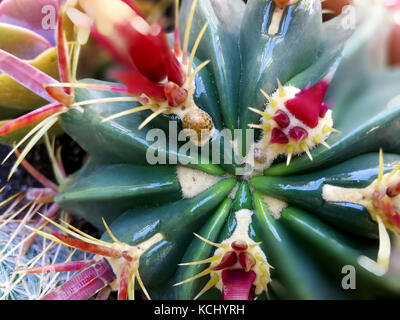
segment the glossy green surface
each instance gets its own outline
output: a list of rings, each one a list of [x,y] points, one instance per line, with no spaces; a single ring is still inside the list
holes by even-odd
[[[252,210],[253,209],[252,202],[252,198],[250,189],[249,185],[247,181],[242,181],[239,186],[233,203],[233,211],[235,212],[244,209]]]
[[[226,199],[220,206],[214,215],[200,231],[199,235],[213,242],[217,242],[220,233],[230,212],[232,204],[232,199]],[[208,258],[212,256],[216,248],[195,237],[187,249],[181,263],[196,261],[200,261]],[[172,289],[171,299],[190,300],[196,296],[205,285],[210,278],[206,276],[173,288]],[[201,264],[203,265],[185,266],[180,266],[174,278],[174,284],[190,278],[204,270],[210,264]],[[201,299],[205,299],[210,298],[210,292],[201,297]]]
[[[319,52],[319,39],[322,25],[322,21],[319,13],[321,9],[320,0],[307,0],[301,1],[296,5],[287,7],[283,13],[284,17],[277,34],[272,35],[268,32],[275,6],[272,1],[254,0],[249,2],[246,8],[241,26],[240,43],[240,48],[242,59],[242,74],[240,92],[240,128],[247,129],[249,123],[258,123],[258,116],[247,107],[262,109],[266,101],[258,89],[262,89],[269,94],[277,89],[277,78],[284,84],[297,74],[310,66]]]
[[[329,280],[324,276],[324,272],[318,268],[313,259],[301,245],[301,241],[293,237],[293,235],[280,221],[272,217],[267,208],[262,197],[259,193],[254,193],[254,198],[255,216],[254,223],[256,232],[262,242],[261,247],[266,255],[268,263],[272,265],[271,276],[273,280],[270,285],[272,290],[273,297],[283,299],[332,299],[339,298],[340,294],[334,290]]]
[[[152,207],[144,209],[132,209],[127,211],[113,222],[110,227],[115,236],[122,242],[133,245],[138,244],[148,239],[157,233],[161,233],[164,240],[155,245],[144,253],[140,259],[140,273],[144,282],[150,287],[159,285],[168,280],[173,274],[186,249],[193,237],[193,232],[198,231],[199,227],[204,224],[221,202],[225,199],[236,183],[235,179],[224,179],[206,191],[195,197],[190,199],[185,199],[164,205]],[[109,235],[104,234],[103,239],[110,241]]]
[[[245,181],[238,186],[238,190],[233,201],[227,198],[221,205],[213,217],[201,230],[200,235],[213,242],[221,242],[228,238],[232,233],[236,226],[235,212],[244,209],[252,210],[252,197],[248,183]],[[193,299],[205,285],[209,279],[209,275],[171,289],[172,293],[168,293],[167,296],[174,299]],[[209,245],[199,239],[195,238],[189,246],[182,260],[182,263],[194,261],[199,261],[211,257],[214,253],[215,247]],[[172,282],[176,283],[192,277],[204,270],[210,264],[201,264],[203,265],[185,266],[180,266]],[[220,299],[221,293],[217,288],[212,288],[201,296],[199,299]]]
[[[157,133],[163,133],[165,137],[168,137],[168,127],[169,117],[159,117],[152,123],[141,130],[138,129],[139,125],[149,116],[149,112],[142,112],[127,116],[118,118],[107,122],[102,122],[103,119],[111,115],[137,106],[139,104],[132,102],[115,102],[113,103],[98,103],[84,106],[82,110],[73,109],[61,116],[61,122],[64,130],[90,154],[100,162],[111,163],[128,163],[142,165],[147,164],[147,152],[153,150],[152,146],[157,138],[151,140],[147,133],[154,128],[158,129]],[[201,164],[199,159],[193,159],[188,155],[178,153],[178,147],[170,146],[167,138],[166,145],[158,149],[157,155],[168,163],[176,163],[178,158],[180,162],[193,163],[198,162],[199,164],[192,164],[192,166],[199,168],[211,174],[220,175],[224,173],[222,169],[216,165],[208,164]],[[78,89],[76,92],[76,102],[89,100],[124,96],[119,94],[85,89]],[[104,83],[103,82],[92,80],[86,80],[82,82]]]
[[[190,35],[191,48],[204,25],[208,22],[208,27],[199,46],[196,56],[202,61],[211,60],[208,68],[212,72],[219,95],[219,106],[224,122],[226,128],[233,129],[237,127],[237,117],[240,74],[239,33],[240,23],[245,6],[242,0],[202,0],[198,2]],[[185,27],[192,4],[192,0],[182,1],[180,25]],[[181,39],[184,39],[185,28],[181,27]],[[224,10],[224,7],[229,7],[229,11]]]
[[[341,280],[343,277],[342,270],[343,266],[353,266],[356,271],[356,290],[352,293],[359,298],[374,298],[372,297],[388,298],[398,296],[400,292],[400,278],[392,273],[387,273],[382,277],[368,271],[357,262],[360,255],[368,256],[373,259],[376,259],[376,242],[367,241],[359,242],[357,238],[350,238],[325,224],[316,218],[299,209],[292,207],[285,209],[282,215],[281,222],[302,239],[304,244],[310,253],[318,257],[318,261],[330,275],[331,279],[336,280],[336,286],[340,288]]]
[[[273,166],[264,172],[268,175],[285,175],[302,173],[329,166],[364,153],[379,151],[379,148],[383,148],[384,152],[400,153],[400,143],[398,138],[400,131],[400,102],[397,98],[400,91],[400,70],[396,69],[388,70],[372,70],[365,56],[366,45],[360,47],[351,54],[347,53],[346,57],[339,66],[331,83],[325,100],[332,104],[334,128],[340,131],[332,134],[326,141],[331,147],[330,149],[320,146],[312,150],[313,162],[305,154],[294,158],[288,167],[283,163]]]
[[[236,176],[235,165],[195,164],[191,166],[224,179],[192,199],[182,199],[182,191],[173,166],[147,163],[146,155],[153,142],[145,138],[149,130],[156,128],[163,131],[169,138],[168,123],[172,119],[180,129],[181,121],[173,116],[160,116],[141,131],[136,128],[151,113],[141,112],[104,123],[103,118],[133,107],[134,103],[98,103],[83,107],[83,112],[72,110],[62,117],[62,126],[91,156],[91,161],[75,175],[72,184],[56,198],[63,208],[84,217],[101,228],[101,217],[105,217],[117,239],[130,244],[139,244],[160,231],[165,239],[146,251],[140,259],[140,273],[152,297],[163,299],[192,299],[209,279],[209,275],[181,286],[171,286],[200,272],[208,265],[177,267],[179,263],[205,259],[212,255],[215,248],[194,237],[195,232],[214,242],[220,242],[230,237],[237,225],[235,213],[243,208],[254,211],[248,235],[256,242],[261,241],[261,247],[272,267],[268,295],[263,294],[257,299],[331,299],[389,297],[400,296],[399,281],[390,274],[380,278],[362,268],[356,260],[362,253],[375,260],[377,253],[377,225],[362,206],[345,203],[326,203],[321,196],[321,188],[326,183],[346,187],[364,187],[375,179],[378,171],[378,149],[383,147],[386,169],[390,170],[400,158],[399,126],[400,112],[392,99],[400,93],[400,70],[372,70],[363,58],[369,38],[352,31],[337,32],[341,17],[322,24],[320,0],[304,0],[283,10],[284,18],[276,35],[268,35],[272,12],[275,7],[272,0],[249,0],[246,8],[240,0],[199,0],[194,18],[190,47],[204,24],[208,22],[209,26],[201,43],[195,61],[195,66],[208,59],[212,62],[196,76],[195,103],[211,115],[217,130],[241,128],[247,129],[249,123],[257,123],[260,117],[248,111],[248,107],[263,108],[266,101],[259,92],[260,87],[269,93],[276,89],[278,77],[282,83],[302,87],[317,82],[328,74],[334,76],[325,100],[332,103],[335,126],[341,133],[333,133],[327,141],[333,148],[318,147],[311,151],[315,161],[310,161],[306,156],[294,157],[290,166],[278,163],[266,171],[264,175],[246,181],[247,177]],[[281,199],[289,203],[279,220],[272,217],[261,193]],[[357,290],[342,290],[343,266],[350,264],[357,269]],[[121,96],[105,92],[77,89],[77,101]],[[181,37],[192,0],[182,2]],[[158,151],[168,161],[177,156],[177,151],[166,148]],[[200,298],[218,299],[222,294],[216,289],[212,289]],[[226,141],[219,143],[220,151],[227,150]],[[235,185],[239,185],[236,194],[229,195]],[[186,161],[194,160],[183,154],[178,154]],[[106,233],[102,239],[110,240]]]
[[[159,204],[178,200],[182,198],[181,192],[181,188],[176,176],[176,168],[171,166],[160,166],[156,167],[142,166],[137,166],[126,164],[104,165],[95,165],[93,169],[90,163],[86,168],[80,171],[78,176],[74,179],[65,192],[61,193],[56,197],[56,201],[66,210],[78,214],[100,229],[105,229],[101,217],[110,223],[122,213],[133,207],[144,207],[148,206],[156,199]]]
[[[348,188],[363,188],[369,185],[377,178],[379,165],[379,153],[373,153],[357,157],[324,170],[314,172],[309,174],[286,177],[276,177],[272,176],[256,177],[251,180],[252,186],[261,192],[272,196],[316,214],[326,221],[350,232],[369,237],[378,238],[378,232],[376,223],[370,218],[370,214],[363,206],[349,203],[327,202],[322,198],[322,189],[325,184],[333,185]],[[400,159],[400,155],[390,154],[385,154],[384,158],[385,162],[385,172],[392,170],[396,164]]]

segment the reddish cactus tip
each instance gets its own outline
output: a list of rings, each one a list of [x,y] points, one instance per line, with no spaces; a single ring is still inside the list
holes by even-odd
[[[237,256],[235,252],[233,251],[229,251],[231,252],[227,252],[222,258],[220,263],[216,266],[210,269],[210,270],[214,271],[218,271],[232,266],[237,262]]]
[[[276,128],[274,128],[271,133],[270,145],[271,144],[288,144],[289,142],[289,140],[287,136],[280,130]]]
[[[291,99],[286,102],[286,107],[292,114],[295,117],[311,128],[315,128],[318,124],[319,118],[322,110],[322,114],[325,108],[323,106],[323,101],[327,90],[329,85],[327,81],[320,81],[312,87],[307,89],[304,89],[295,96],[295,98]]]
[[[237,240],[233,242],[232,242],[231,246],[234,250],[239,251],[243,251],[248,249],[248,246],[246,242],[245,241]]]
[[[400,183],[398,183],[396,184],[391,186],[387,188],[386,193],[388,196],[392,198],[398,196],[400,193]]]
[[[166,34],[160,21],[154,23],[147,21],[145,17],[132,3],[128,2],[129,7],[122,5],[115,0],[115,13],[124,12],[124,16],[118,21],[111,20],[104,22],[110,24],[113,28],[112,34],[102,33],[101,29],[98,30],[94,27],[93,33],[94,39],[115,57],[115,59],[125,66],[127,70],[116,74],[116,78],[127,86],[131,94],[137,97],[144,95],[152,99],[157,100],[168,101],[172,107],[184,101],[182,97],[186,95],[182,92],[174,96],[164,94],[164,86],[169,93],[170,87],[164,83],[164,79],[180,88],[184,85],[186,78],[183,66],[169,44]],[[94,12],[104,10],[95,1],[89,5],[93,6],[93,10],[87,9],[87,15],[92,16]],[[175,52],[180,50],[176,47]],[[98,17],[91,17],[95,19]]]
[[[247,272],[242,269],[230,269],[228,270],[223,270],[222,272],[223,292],[222,296],[223,300],[253,300],[255,295],[255,287],[253,284],[256,278],[256,272],[252,271]]]
[[[247,272],[251,270],[256,264],[256,260],[253,255],[247,252],[241,252],[239,255],[238,259],[240,264],[244,270],[245,271]]]
[[[145,77],[137,71],[131,70],[129,71],[119,71],[114,73],[114,77],[121,82],[125,84],[128,89],[128,92],[134,96],[140,96],[144,94],[149,97],[156,100],[166,100],[164,91],[164,87],[162,84],[156,83],[152,81]]]
[[[169,104],[169,105],[174,107],[179,105],[184,102],[187,98],[188,94],[187,90],[184,89],[173,82],[169,82],[165,85],[164,90],[164,92]]]
[[[285,128],[289,126],[290,122],[289,116],[283,111],[282,110],[278,110],[275,114],[276,115],[272,118],[281,128]]]
[[[292,128],[291,128],[289,132],[290,137],[298,142],[299,142],[304,139],[307,138],[308,134],[306,130],[303,128],[297,126]]]
[[[275,4],[279,7],[285,7],[290,4],[291,0],[274,0]]]

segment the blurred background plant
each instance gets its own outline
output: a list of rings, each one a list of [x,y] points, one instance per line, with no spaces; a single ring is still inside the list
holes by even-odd
[[[379,4],[388,8],[391,13],[391,19],[388,20],[388,26],[381,26],[388,29],[386,36],[385,43],[386,41],[387,54],[386,58],[389,65],[394,66],[400,66],[400,0],[375,0],[375,3]],[[367,2],[362,0],[323,0],[322,3],[322,8],[330,12],[324,15],[324,19],[328,20],[340,14],[344,10],[346,10],[346,6],[356,5],[354,6],[371,5]],[[372,39],[372,41],[377,41],[377,39]]]

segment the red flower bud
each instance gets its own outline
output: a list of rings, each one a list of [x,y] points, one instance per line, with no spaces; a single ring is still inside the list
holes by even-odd
[[[285,105],[288,110],[299,120],[311,128],[315,128],[318,124],[321,107],[325,95],[329,85],[326,81],[321,81],[317,83],[317,84],[310,88],[303,90],[296,95],[295,98],[288,100]]]

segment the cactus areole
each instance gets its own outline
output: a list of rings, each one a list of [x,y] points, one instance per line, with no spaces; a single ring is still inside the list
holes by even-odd
[[[90,253],[91,259],[31,267],[22,271],[26,274],[75,271],[76,275],[45,294],[42,299],[107,299],[114,290],[119,300],[134,299],[138,290],[149,299],[224,299],[228,300],[374,298],[400,296],[400,277],[391,271],[391,238],[400,235],[400,139],[400,106],[394,97],[399,94],[400,72],[389,68],[377,74],[365,63],[371,39],[387,14],[383,5],[369,11],[363,5],[354,9],[368,11],[369,20],[359,22],[355,30],[341,28],[342,14],[324,23],[320,0],[227,0],[175,0],[175,30],[168,36],[158,9],[145,15],[135,0],[74,0],[61,4],[55,33],[59,79],[55,79],[10,52],[0,49],[0,85],[3,76],[46,100],[48,104],[0,125],[0,137],[18,137],[14,150],[18,157],[10,175],[22,164],[45,188],[29,191],[26,197],[35,202],[53,203],[53,209],[41,216],[40,224],[26,226],[29,231],[57,243]],[[90,38],[112,57],[116,65],[111,73],[116,83],[90,79],[76,80],[80,50]],[[79,171],[68,177],[58,156],[54,154],[46,132],[57,123],[89,154],[88,160]],[[42,137],[46,142],[57,180],[57,185],[41,175],[23,159]],[[84,219],[105,232],[100,240],[55,216],[59,209]],[[357,290],[345,291],[335,282],[343,265],[353,265],[357,271]],[[66,40],[65,20],[72,25],[73,44]],[[0,16],[8,8],[0,3]]]

